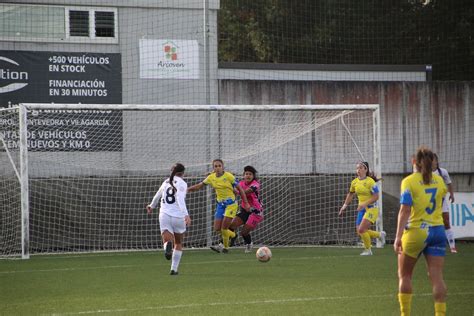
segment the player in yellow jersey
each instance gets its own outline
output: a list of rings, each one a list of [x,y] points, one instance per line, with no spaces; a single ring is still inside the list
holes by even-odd
[[[250,210],[250,206],[244,192],[233,174],[224,170],[224,162],[220,159],[215,159],[212,163],[214,171],[201,182],[188,188],[188,192],[194,192],[204,187],[204,185],[211,185],[215,190],[217,203],[214,220],[214,231],[222,236],[223,243],[223,247],[210,247],[214,251],[227,253],[230,241],[230,239],[235,237],[235,233],[229,229],[229,227],[238,210],[238,205],[235,197],[234,188],[238,190],[243,201],[245,209]]]
[[[443,268],[446,249],[446,239],[442,213],[443,199],[448,191],[442,177],[432,173],[432,165],[434,158],[433,152],[425,147],[420,147],[412,160],[414,173],[404,179],[401,184],[401,191],[400,206],[394,250],[398,255],[399,299],[401,316],[409,316],[411,311],[412,289],[412,277],[413,271],[419,257],[423,254],[427,263],[428,275],[432,283],[435,312],[436,316],[446,315],[446,287],[443,277]]]
[[[382,244],[385,244],[385,238],[386,234],[384,231],[378,232],[379,231],[370,230],[370,226],[375,223],[379,215],[379,210],[377,206],[377,201],[379,198],[379,189],[376,183],[378,179],[370,173],[368,162],[359,162],[356,166],[356,171],[357,177],[351,183],[350,189],[347,195],[344,203],[339,212],[339,216],[341,216],[353,199],[354,195],[357,195],[358,199],[356,226],[356,231],[360,236],[364,244],[364,251],[360,254],[364,256],[372,255],[371,244],[371,238],[379,238]]]

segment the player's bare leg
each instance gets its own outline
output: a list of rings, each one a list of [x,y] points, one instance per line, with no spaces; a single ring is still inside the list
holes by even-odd
[[[398,267],[399,287],[399,291],[398,296],[400,307],[400,311],[402,316],[409,316],[411,312],[412,290],[412,277],[414,268],[418,258],[413,258],[402,253],[398,255]]]
[[[236,233],[236,235],[235,237],[231,239],[231,243],[230,245],[231,247],[234,245],[236,238],[237,240],[237,235],[236,230],[237,232],[238,227],[242,226],[244,223],[240,217],[239,216],[235,216],[237,217],[233,218],[231,223],[229,229],[230,230]]]
[[[167,230],[165,230],[162,234],[163,245],[165,252],[165,258],[170,261],[172,254],[174,239],[174,235]]]

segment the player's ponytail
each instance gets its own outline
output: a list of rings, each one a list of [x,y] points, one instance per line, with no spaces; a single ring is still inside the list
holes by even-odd
[[[378,178],[377,178],[374,173],[370,171],[369,164],[369,163],[365,161],[362,161],[358,163],[362,165],[366,168],[367,172],[366,175],[371,178],[376,182],[382,180]]]
[[[422,146],[417,150],[416,157],[416,166],[417,170],[421,172],[423,179],[423,183],[426,184],[430,184],[432,179],[432,166],[434,158],[434,154],[433,153],[429,148]]]
[[[171,174],[169,178],[169,182],[175,193],[176,191],[176,187],[175,187],[173,182],[174,178],[175,175],[180,174],[182,175],[183,174],[185,170],[185,166],[184,165],[180,163],[177,163],[173,166]]]

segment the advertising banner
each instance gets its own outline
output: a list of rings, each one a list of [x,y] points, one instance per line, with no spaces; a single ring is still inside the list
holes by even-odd
[[[121,58],[119,54],[51,52],[15,51],[0,51],[0,107],[10,107],[20,103],[72,103],[95,104],[122,104]],[[50,110],[48,111],[33,111],[28,114],[28,146],[31,151],[122,151],[122,114],[114,111],[82,110],[58,111]],[[14,148],[18,146],[19,137],[18,132],[18,121],[13,117],[0,119],[0,134],[7,148]],[[113,135],[114,142],[104,138],[109,135]]]
[[[197,40],[173,40],[141,39],[139,43],[140,57],[140,78],[145,79],[199,79],[199,48]]]
[[[450,205],[450,223],[456,239],[470,237],[474,237],[474,193],[469,193],[459,192],[454,194],[455,198],[455,202]]]

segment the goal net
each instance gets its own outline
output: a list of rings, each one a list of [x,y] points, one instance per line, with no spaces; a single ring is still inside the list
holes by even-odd
[[[262,188],[261,195],[264,208],[264,220],[252,234],[254,243],[272,246],[314,245],[353,245],[359,241],[355,231],[355,200],[345,216],[339,219],[338,213],[355,175],[355,164],[361,160],[367,161],[380,178],[380,148],[378,128],[379,114],[378,105],[226,105],[218,106],[196,105],[130,105],[25,104],[0,111],[1,162],[0,199],[2,223],[0,253],[2,257],[43,253],[145,250],[161,248],[158,214],[148,215],[145,208],[176,161],[186,165],[185,180],[189,186],[202,181],[211,170],[211,160],[219,158],[224,161],[226,170],[241,178],[244,166],[251,165],[257,169]],[[208,188],[188,194],[186,199],[192,222],[186,234],[185,247],[204,248],[217,241],[211,229],[216,198],[213,190]]]

